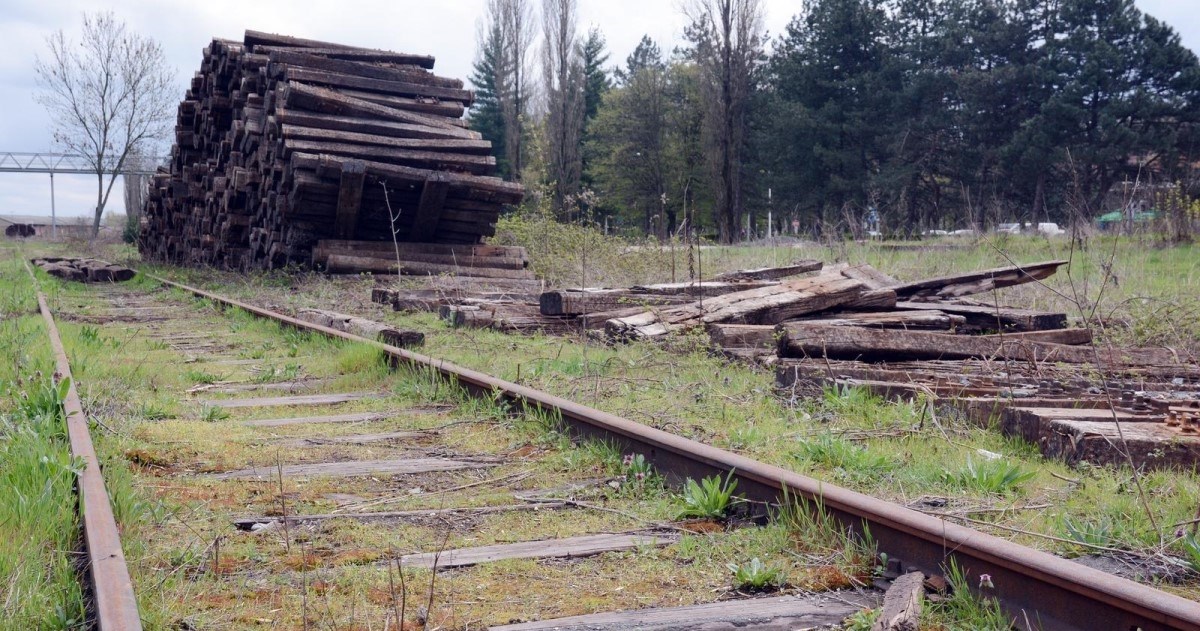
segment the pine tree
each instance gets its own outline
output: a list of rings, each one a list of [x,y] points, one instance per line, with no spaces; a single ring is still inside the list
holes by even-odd
[[[507,133],[498,84],[498,75],[497,70],[503,55],[502,35],[499,25],[493,25],[487,31],[478,54],[478,58],[473,65],[473,72],[469,79],[475,91],[475,101],[470,111],[469,122],[472,129],[481,133],[482,137],[492,143],[494,156],[496,156],[498,174],[507,179],[511,177],[506,145]]]

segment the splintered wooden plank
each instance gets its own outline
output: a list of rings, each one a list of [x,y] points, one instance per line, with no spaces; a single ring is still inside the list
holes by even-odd
[[[1086,461],[1093,464],[1119,466],[1128,464],[1127,454],[1137,468],[1193,470],[1200,462],[1200,436],[1184,433],[1163,423],[1122,423],[1119,429],[1114,422],[1084,421],[1054,419],[1045,423],[1039,443],[1044,456],[1059,458],[1070,464]]]
[[[985,292],[1000,288],[1041,280],[1053,275],[1059,267],[1069,262],[1062,260],[1028,264],[990,269],[927,279],[899,285],[894,287],[897,296],[904,298],[949,298]]]
[[[363,476],[417,474],[490,467],[495,463],[486,463],[463,461],[444,458],[401,458],[324,463],[282,465],[282,477],[359,477]],[[280,471],[276,466],[263,466],[214,474],[210,477],[217,479],[261,478],[266,479],[279,475]]]
[[[414,438],[425,436],[424,432],[406,431],[395,432],[360,434],[330,437],[313,437],[289,439],[272,443],[279,446],[296,447],[304,447],[343,444],[363,445],[378,442]]]
[[[312,379],[308,380],[287,381],[267,383],[212,384],[197,386],[189,389],[187,393],[233,394],[245,392],[268,391],[278,391],[297,392],[305,390],[310,390],[328,382],[323,379]]]
[[[1167,366],[1180,363],[1181,358],[1169,349],[1131,348],[1096,349],[1025,339],[1015,335],[955,335],[923,331],[870,329],[861,327],[839,327],[804,321],[783,323],[779,349],[780,357],[827,357],[833,359],[856,359],[874,361],[983,359],[1004,359],[1017,361],[1082,364],[1098,361],[1107,366]]]
[[[599,534],[573,537],[447,550],[437,553],[426,553],[407,555],[401,558],[401,565],[406,567],[433,568],[435,561],[438,568],[461,567],[508,559],[573,558],[592,556],[606,552],[627,550],[646,547],[659,547],[669,545],[679,539],[676,534]]]
[[[386,511],[363,513],[332,513],[305,515],[271,516],[244,517],[233,520],[233,526],[243,530],[250,530],[255,524],[268,524],[285,520],[290,523],[307,523],[325,521],[335,519],[349,519],[360,521],[397,520],[459,515],[479,515],[518,511],[528,511],[533,512],[566,508],[571,506],[565,502],[543,502],[477,507],[465,507],[441,509],[423,509],[400,511]]]
[[[1099,408],[1035,407],[1033,403],[1017,402],[1017,406],[1008,407],[1000,415],[999,429],[1006,435],[1020,437],[1033,444],[1039,444],[1047,433],[1050,422],[1056,420],[1076,422],[1110,423],[1114,421],[1121,422],[1123,428],[1149,423],[1161,422],[1163,418],[1162,414],[1148,415],[1138,415],[1123,411]]]
[[[412,228],[409,234],[409,240],[416,242],[427,242],[433,240],[449,188],[449,181],[441,172],[433,172],[425,181],[420,199],[417,208]]]
[[[685,631],[751,629],[787,630],[824,628],[831,625],[840,625],[851,615],[861,610],[878,607],[879,595],[854,592],[838,592],[836,598],[818,594],[810,596],[784,596],[731,600],[688,606],[609,612],[490,627],[489,631]]]
[[[984,330],[1025,331],[1036,331],[1056,329],[1064,329],[1067,325],[1067,317],[1065,313],[1046,312],[1031,310],[970,304],[962,304],[942,302],[917,302],[901,301],[896,304],[897,310],[922,310],[934,308],[952,314],[964,317],[967,325],[973,329]]]
[[[246,425],[262,427],[272,427],[305,424],[360,422],[366,422],[384,419],[388,417],[389,413],[372,412],[334,415],[265,419],[246,421]]]
[[[305,395],[282,397],[248,398],[244,399],[221,399],[205,400],[200,403],[204,405],[221,407],[226,409],[256,407],[308,406],[327,405],[334,405],[358,400],[384,398],[381,394],[373,392],[358,392],[352,393]]]
[[[346,239],[353,238],[357,226],[359,213],[362,203],[362,197],[366,171],[365,164],[359,160],[350,160],[343,163],[342,167],[334,227],[334,234],[339,238]]]
[[[811,277],[791,280],[767,287],[731,293],[705,300],[678,306],[649,310],[637,315],[612,319],[605,323],[606,334],[613,338],[652,338],[689,327],[701,326],[708,323],[775,324],[802,315],[852,303],[863,295],[865,288],[861,282],[845,278],[835,271]]]
[[[800,260],[786,266],[739,270],[720,274],[714,277],[714,280],[721,281],[772,280],[793,276],[822,269],[823,263],[819,260]]]

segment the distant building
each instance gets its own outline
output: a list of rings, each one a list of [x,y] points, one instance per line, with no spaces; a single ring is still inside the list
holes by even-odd
[[[0,227],[7,238],[25,238],[37,236],[48,237],[52,234],[52,218],[48,216],[24,215],[0,215]],[[70,236],[81,237],[86,237],[90,235],[90,225],[87,218],[81,217],[67,217],[58,219],[58,235],[62,237]]]

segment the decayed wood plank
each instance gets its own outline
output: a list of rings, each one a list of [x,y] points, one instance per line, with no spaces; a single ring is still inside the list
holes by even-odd
[[[921,572],[913,572],[902,575],[895,580],[885,593],[882,611],[880,615],[872,626],[871,631],[917,631],[925,591],[923,584],[925,577]]]
[[[403,458],[307,464],[282,465],[282,475],[289,478],[298,477],[358,477],[363,476],[417,474],[468,469],[491,467],[493,463],[463,461],[444,458]],[[254,478],[269,479],[280,474],[278,466],[262,466],[214,474],[209,477],[222,480],[229,479]]]
[[[304,424],[338,423],[353,422],[366,422],[385,419],[390,415],[389,413],[368,412],[350,414],[264,419],[246,421],[245,425],[263,427],[274,427]]]
[[[966,326],[975,330],[1000,330],[1017,332],[1062,329],[1067,326],[1067,317],[1065,313],[1046,312],[1012,308],[962,304],[950,302],[921,302],[901,301],[896,303],[896,310],[923,310],[933,308],[952,314],[964,317]]]
[[[820,261],[814,260],[801,260],[785,266],[760,268],[734,271],[720,274],[714,277],[713,280],[724,281],[771,280],[775,280],[810,272],[820,270],[824,264]]]
[[[632,292],[659,295],[685,295],[695,297],[702,297],[706,299],[731,293],[766,287],[778,286],[781,282],[770,280],[756,281],[731,282],[723,281],[708,281],[669,283],[662,283],[647,285],[636,285],[630,288]]]
[[[1093,362],[1097,356],[1103,365],[1120,366],[1168,365],[1179,363],[1179,356],[1166,349],[1096,349],[1095,355],[1092,348],[1018,339],[1005,335],[970,336],[917,331],[883,330],[829,326],[804,322],[792,322],[781,325],[779,353],[781,357],[826,357],[875,361],[991,358],[1035,362],[1080,364]]]
[[[232,394],[245,392],[268,391],[277,391],[298,392],[314,388],[326,384],[328,380],[320,379],[303,380],[267,383],[216,384],[201,385],[189,389],[187,393]]]
[[[694,300],[691,296],[674,294],[661,295],[622,289],[566,289],[543,292],[539,297],[539,310],[544,315],[553,316],[574,315],[640,307],[685,304]]]
[[[845,277],[861,281],[869,288],[874,290],[883,289],[889,289],[901,284],[898,280],[868,264],[863,263],[855,265],[846,266],[841,272]]]
[[[1032,331],[1003,334],[1006,338],[1014,340],[1026,340],[1078,346],[1092,343],[1093,335],[1091,329],[1077,328],[1065,329]]]
[[[367,119],[356,116],[343,116],[303,111],[278,107],[275,116],[278,122],[293,125],[338,131],[366,134],[378,137],[400,138],[477,140],[481,137],[478,132],[456,128],[434,127],[425,125],[374,119]]]
[[[679,607],[657,608],[601,613],[490,627],[488,631],[733,631],[739,629],[765,629],[772,631],[824,628],[830,625],[841,625],[847,617],[860,610],[877,607],[879,599],[877,595],[857,592],[838,592],[835,598],[820,594],[809,596],[783,596],[724,601]]]
[[[1050,420],[1060,420],[1078,422],[1111,423],[1114,419],[1125,427],[1144,422],[1157,422],[1164,418],[1160,415],[1149,417],[1118,410],[1095,408],[1044,407],[1018,400],[1015,405],[1002,411],[999,416],[999,428],[1005,435],[1018,436],[1033,444],[1039,444],[1048,431]]]
[[[1000,288],[1041,280],[1053,275],[1059,267],[1069,262],[1061,260],[1056,260],[1022,265],[996,268],[921,280],[898,285],[893,288],[898,296],[904,298],[938,298],[955,297],[989,291]]]
[[[409,236],[409,240],[417,242],[431,241],[436,231],[449,188],[449,181],[442,173],[433,173],[425,181],[417,207],[412,227]]]
[[[732,293],[684,305],[648,311],[638,315],[609,320],[606,324],[606,333],[613,338],[647,338],[659,336],[689,327],[718,322],[732,322],[750,324],[772,324],[805,314],[825,310],[850,303],[863,295],[864,287],[860,281],[848,279],[835,272],[812,277],[786,281],[772,286]]]
[[[373,256],[356,256],[340,254],[329,254],[326,258],[326,269],[332,273],[357,273],[364,272],[385,273],[422,276],[448,274],[460,276],[470,276],[486,278],[521,279],[533,279],[533,274],[527,269],[502,269],[486,267],[471,267],[407,261],[401,261]]]
[[[422,346],[424,342],[424,334],[419,331],[397,329],[386,324],[350,315],[319,309],[302,309],[297,314],[297,318],[392,345],[407,348]]]
[[[776,327],[772,325],[750,325],[719,323],[708,324],[706,329],[713,343],[721,348],[751,348],[774,349],[777,343],[776,336]]]
[[[1114,422],[1084,421],[1050,419],[1045,425],[1037,443],[1045,456],[1059,458],[1072,464],[1084,461],[1100,465],[1122,466],[1128,463],[1125,454],[1126,450],[1138,468],[1193,470],[1200,462],[1200,438],[1194,434],[1184,434],[1161,423],[1122,423],[1119,432]]]
[[[335,513],[304,515],[272,516],[243,517],[233,520],[233,526],[247,531],[257,524],[267,524],[286,520],[289,523],[307,523],[339,519],[350,519],[361,521],[416,519],[440,516],[463,515],[479,515],[518,511],[535,511],[567,508],[569,504],[562,502],[543,501],[543,502],[493,506],[432,509],[359,513]]]
[[[259,47],[295,47],[347,53],[371,53],[384,56],[387,62],[418,65],[423,68],[432,68],[434,64],[434,58],[426,55],[416,55],[356,47],[337,43],[302,38],[253,30],[245,30],[243,42],[246,46]]]
[[[965,322],[965,318],[933,309],[923,310],[850,313],[840,313],[818,318],[807,318],[803,321],[833,326],[855,326],[890,329],[949,330]]]
[[[313,437],[289,439],[278,441],[273,441],[272,444],[283,447],[306,447],[337,444],[346,444],[363,445],[378,442],[416,438],[429,435],[423,432],[409,431],[349,435],[329,437]]]
[[[592,556],[606,552],[627,550],[648,547],[658,547],[670,545],[679,539],[675,534],[640,534],[602,534],[466,548],[408,555],[401,557],[401,565],[405,567],[432,568],[436,559],[437,568],[454,568],[507,559],[573,558]]]
[[[305,395],[286,397],[276,397],[233,399],[215,399],[201,401],[203,405],[219,407],[227,409],[254,407],[309,406],[322,405],[332,405],[359,400],[383,398],[384,395],[373,392]]]
[[[353,238],[358,221],[359,211],[362,204],[362,197],[366,171],[364,162],[356,160],[351,160],[343,163],[335,218],[334,233],[337,237],[346,239]]]

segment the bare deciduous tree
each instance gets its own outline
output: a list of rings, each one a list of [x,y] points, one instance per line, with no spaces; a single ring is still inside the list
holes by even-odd
[[[48,37],[49,58],[35,61],[37,80],[43,91],[37,98],[47,109],[53,121],[55,142],[68,152],[82,156],[96,172],[98,183],[92,238],[96,237],[107,200],[117,176],[124,169],[131,152],[150,145],[170,132],[176,98],[172,71],[159,44],[154,40],[131,32],[110,13],[84,14],[82,35],[78,43],[68,38],[61,30]]]
[[[706,103],[705,128],[710,168],[713,178],[714,214],[720,242],[727,243],[733,242],[742,213],[741,182],[742,157],[746,136],[748,105],[751,97],[753,69],[763,55],[765,33],[762,0],[689,0],[685,12],[690,22],[685,34],[693,45],[692,53],[702,73],[701,84]]]
[[[576,27],[577,17],[575,0],[544,0],[542,14],[544,38],[543,64],[547,113],[547,174],[553,186],[553,205],[556,211],[562,212],[568,199],[579,191],[582,166],[581,138],[584,119],[584,73]]]
[[[506,159],[511,171],[512,179],[520,181],[524,165],[524,126],[527,115],[530,86],[527,72],[528,56],[534,37],[534,17],[529,0],[488,0],[483,20],[487,26],[481,26],[481,48],[483,43],[483,37],[494,27],[494,35],[499,39],[495,73],[496,90],[504,123]]]

